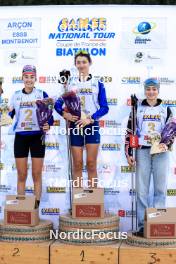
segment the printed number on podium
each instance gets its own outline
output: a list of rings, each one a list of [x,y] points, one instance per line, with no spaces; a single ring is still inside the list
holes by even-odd
[[[159,263],[160,262],[160,258],[157,257],[157,253],[149,253],[151,258],[151,259],[148,263],[148,264],[152,264]]]
[[[85,257],[85,253],[83,249],[80,254],[80,255],[82,258],[81,257],[81,262],[83,262]]]
[[[20,256],[19,252],[20,254],[20,252],[19,248],[14,248],[13,251],[12,257],[13,255],[13,257]]]

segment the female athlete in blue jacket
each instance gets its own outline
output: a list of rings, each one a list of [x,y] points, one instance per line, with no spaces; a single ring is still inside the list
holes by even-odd
[[[64,110],[63,107],[64,102],[62,98],[58,99],[55,105],[55,108],[58,113],[63,116],[64,119],[70,122],[70,128],[72,128],[70,131],[71,151],[73,160],[73,174],[74,180],[79,179],[79,186],[81,186],[81,182],[83,165],[83,149],[85,144],[87,157],[86,162],[88,174],[89,187],[96,187],[97,175],[97,162],[98,150],[100,142],[99,125],[99,119],[109,112],[104,84],[94,77],[89,73],[89,69],[92,62],[89,54],[85,51],[81,51],[76,54],[74,60],[76,68],[78,69],[79,74],[79,78],[71,80],[68,86],[68,90],[76,88],[77,94],[81,100],[81,108],[87,117],[83,119],[79,119],[78,116],[74,116]],[[78,126],[83,128],[83,134],[78,134],[73,130]]]

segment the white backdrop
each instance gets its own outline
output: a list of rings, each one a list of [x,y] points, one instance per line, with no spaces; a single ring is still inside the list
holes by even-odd
[[[103,118],[101,124],[106,129],[106,133],[102,136],[98,159],[98,175],[100,179],[105,181],[105,207],[107,211],[112,211],[120,215],[122,231],[130,229],[131,205],[131,178],[124,153],[124,133],[130,109],[129,97],[133,92],[140,98],[144,97],[143,82],[147,77],[152,76],[159,78],[161,83],[160,96],[163,100],[163,104],[170,105],[174,113],[176,104],[176,80],[175,76],[176,42],[174,31],[176,24],[175,14],[176,6],[133,6],[104,5],[100,6],[45,6],[23,7],[0,7],[0,77],[4,77],[3,90],[4,88],[3,100],[8,101],[15,90],[22,89],[21,70],[25,64],[32,64],[37,66],[37,80],[36,87],[43,89],[51,96],[59,96],[62,92],[62,88],[57,82],[59,70],[68,69],[74,72],[73,56],[76,50],[85,49],[92,55],[93,64],[91,68],[91,73],[96,76],[104,77],[105,85],[110,109],[108,114]],[[47,147],[45,162],[43,172],[43,191],[41,203],[41,218],[51,219],[57,228],[59,214],[67,212],[69,207],[69,200],[68,189],[60,189],[56,187],[64,187],[64,180],[68,179],[68,165],[66,137],[59,134],[60,128],[65,126],[64,121],[55,113],[56,126],[51,129],[46,141]],[[1,130],[1,159],[0,182],[0,218],[3,218],[3,208],[5,196],[16,192],[16,182],[17,174],[14,163],[13,152],[13,135],[8,134],[9,128],[4,126]],[[175,206],[176,197],[176,150],[175,145],[171,157],[170,170],[168,174],[168,206]],[[27,182],[26,193],[32,193],[31,166],[29,161],[29,176]],[[108,135],[108,128],[116,129],[116,135]],[[84,166],[83,174],[86,178],[86,167]],[[112,187],[113,182],[116,182],[117,187]]]

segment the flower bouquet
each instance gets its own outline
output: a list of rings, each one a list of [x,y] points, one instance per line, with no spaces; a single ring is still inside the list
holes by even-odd
[[[79,95],[78,97],[75,91],[69,91],[65,93],[62,96],[63,99],[65,104],[65,108],[64,110],[72,114],[73,115],[78,116],[80,120],[81,119],[86,119],[87,117],[86,113],[82,111],[81,110],[81,101]]]
[[[37,100],[36,103],[37,107],[36,112],[39,125],[40,129],[42,130],[45,123],[47,123],[50,118],[52,117],[54,105],[54,100],[51,98],[45,98],[41,100]]]

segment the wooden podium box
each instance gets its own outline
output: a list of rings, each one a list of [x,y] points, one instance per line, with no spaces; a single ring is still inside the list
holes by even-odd
[[[4,242],[0,242],[0,264],[49,264],[49,247],[51,243],[52,242],[36,243],[15,243]]]
[[[81,263],[88,264],[118,264],[118,253],[119,243],[111,245],[104,245],[100,246],[96,245],[71,245],[65,244],[58,242],[56,242],[51,245],[50,250],[50,264],[72,264],[70,263],[78,264],[83,264]]]
[[[135,247],[128,245],[123,242],[120,247],[119,250],[119,264],[176,264],[176,248],[149,248]]]

